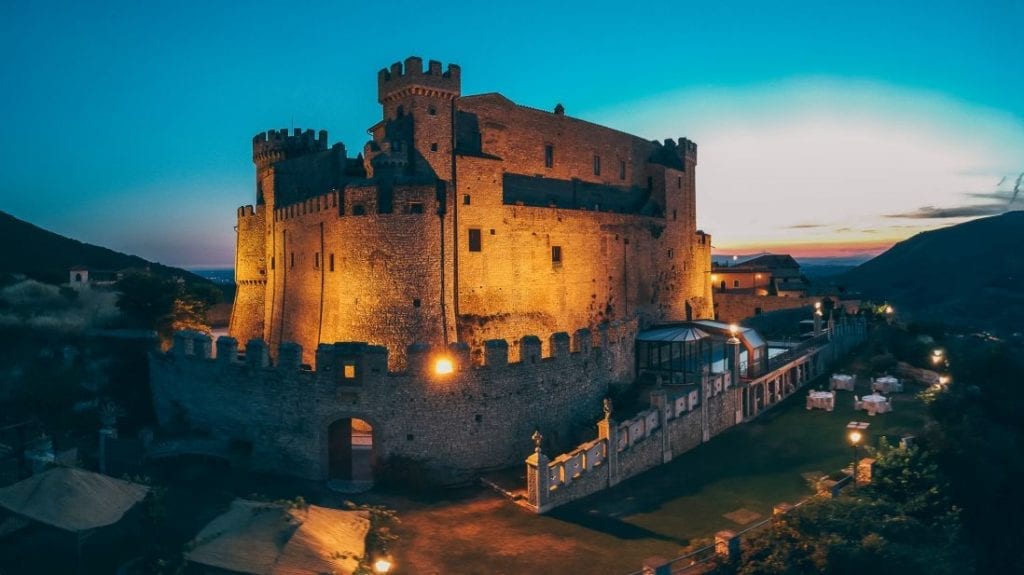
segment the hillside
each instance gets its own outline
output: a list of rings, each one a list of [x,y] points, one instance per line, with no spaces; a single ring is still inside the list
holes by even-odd
[[[67,283],[69,268],[76,265],[82,265],[91,269],[115,271],[130,268],[148,268],[157,275],[181,277],[190,283],[207,283],[209,281],[187,271],[151,262],[139,257],[125,254],[65,237],[38,227],[0,211],[0,244],[6,247],[0,251],[0,274],[21,273],[43,282],[55,284]]]
[[[901,312],[908,312],[914,319],[942,321],[963,326],[1024,331],[1024,211],[1014,211],[916,235],[840,277],[837,281],[869,297],[882,298],[894,303]]]

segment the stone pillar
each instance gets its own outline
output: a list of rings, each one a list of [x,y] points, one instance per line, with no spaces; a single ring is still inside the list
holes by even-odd
[[[541,448],[542,435],[538,432],[534,433],[532,438],[535,444],[535,451],[526,459],[527,473],[527,495],[529,504],[534,507],[537,513],[545,513],[550,507],[549,497],[550,493],[549,484],[549,459],[542,453]]]
[[[738,386],[741,382],[740,364],[741,343],[738,338],[732,336],[727,342],[727,348],[729,351],[728,357],[730,358],[730,371],[733,385]]]
[[[453,359],[454,367],[458,371],[467,371],[471,369],[470,349],[469,345],[464,342],[453,342],[449,344],[449,351]]]
[[[728,530],[725,530],[715,533],[715,548],[716,554],[729,561],[735,561],[739,559],[740,555],[740,537],[733,532]]]
[[[197,358],[206,359],[210,359],[212,356],[212,338],[208,334],[200,333],[196,333],[193,338],[193,353]]]
[[[508,345],[505,339],[493,339],[484,341],[484,366],[491,368],[504,367],[508,365]]]
[[[281,343],[278,348],[278,367],[283,370],[298,371],[301,365],[302,351],[301,346],[296,343],[287,341]]]
[[[659,389],[651,392],[650,397],[650,403],[652,407],[656,409],[659,415],[659,424],[660,440],[663,457],[663,464],[671,461],[673,457],[667,426],[668,426],[668,410],[667,391]]]
[[[644,560],[641,573],[643,575],[672,575],[672,571],[671,562],[659,556],[651,557]]]
[[[266,343],[260,339],[250,339],[246,346],[246,364],[251,368],[264,368],[269,366],[269,358]]]
[[[238,344],[235,338],[228,336],[220,336],[216,342],[216,358],[219,363],[229,364],[234,362],[237,358],[237,353]]]
[[[539,337],[531,335],[526,335],[520,341],[520,361],[523,365],[539,363],[541,357],[541,341]]]
[[[604,418],[598,422],[597,426],[598,432],[598,438],[606,440],[607,452],[608,485],[610,487],[617,484],[620,480],[619,473],[618,450],[618,430],[617,423],[611,418],[612,408],[611,400],[606,398],[603,403],[604,405]]]
[[[175,331],[172,336],[172,351],[173,355],[179,357],[191,354],[192,352],[192,340],[191,333],[186,331]]]
[[[550,336],[549,341],[550,350],[552,358],[561,359],[567,359],[570,354],[570,335],[566,332],[556,332]]]

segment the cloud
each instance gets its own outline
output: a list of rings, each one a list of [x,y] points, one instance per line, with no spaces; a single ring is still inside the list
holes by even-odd
[[[932,206],[925,206],[909,212],[890,214],[885,215],[886,218],[931,219],[945,219],[979,217],[1003,214],[1008,208],[1006,204],[984,204],[980,205],[940,208]]]
[[[787,229],[816,229],[826,227],[825,225],[821,224],[817,224],[799,223],[801,224],[796,224],[784,227]]]

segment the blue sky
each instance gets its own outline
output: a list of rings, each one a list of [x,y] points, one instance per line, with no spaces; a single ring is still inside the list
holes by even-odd
[[[700,144],[698,219],[723,252],[764,249],[872,251],[923,229],[1024,205],[1024,198],[1010,204],[1017,175],[1024,166],[1024,2],[819,2],[531,2],[446,4],[394,1],[385,3],[175,2],[7,2],[0,5],[0,44],[5,137],[0,139],[1,209],[59,233],[176,265],[220,265],[232,262],[235,207],[254,201],[251,136],[261,130],[291,126],[326,129],[355,155],[380,113],[375,97],[376,70],[412,54],[462,65],[464,94],[498,91],[520,103],[546,109],[563,102],[569,114],[656,139],[687,136]]]

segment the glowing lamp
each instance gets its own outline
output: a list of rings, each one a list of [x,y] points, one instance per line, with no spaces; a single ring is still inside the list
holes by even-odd
[[[392,566],[391,562],[387,559],[382,558],[374,562],[373,567],[374,572],[378,574],[386,574],[390,572]]]
[[[450,374],[454,371],[454,367],[453,363],[451,359],[447,357],[440,357],[435,361],[434,368],[435,373],[439,375],[445,375]]]
[[[862,438],[862,434],[858,431],[854,430],[849,433],[849,441],[854,445],[858,445]]]
[[[939,376],[939,381],[940,385],[945,385],[949,383],[950,379],[948,376]]]
[[[894,309],[891,305],[887,305],[885,308],[885,313],[888,314],[892,314],[894,313]]]

